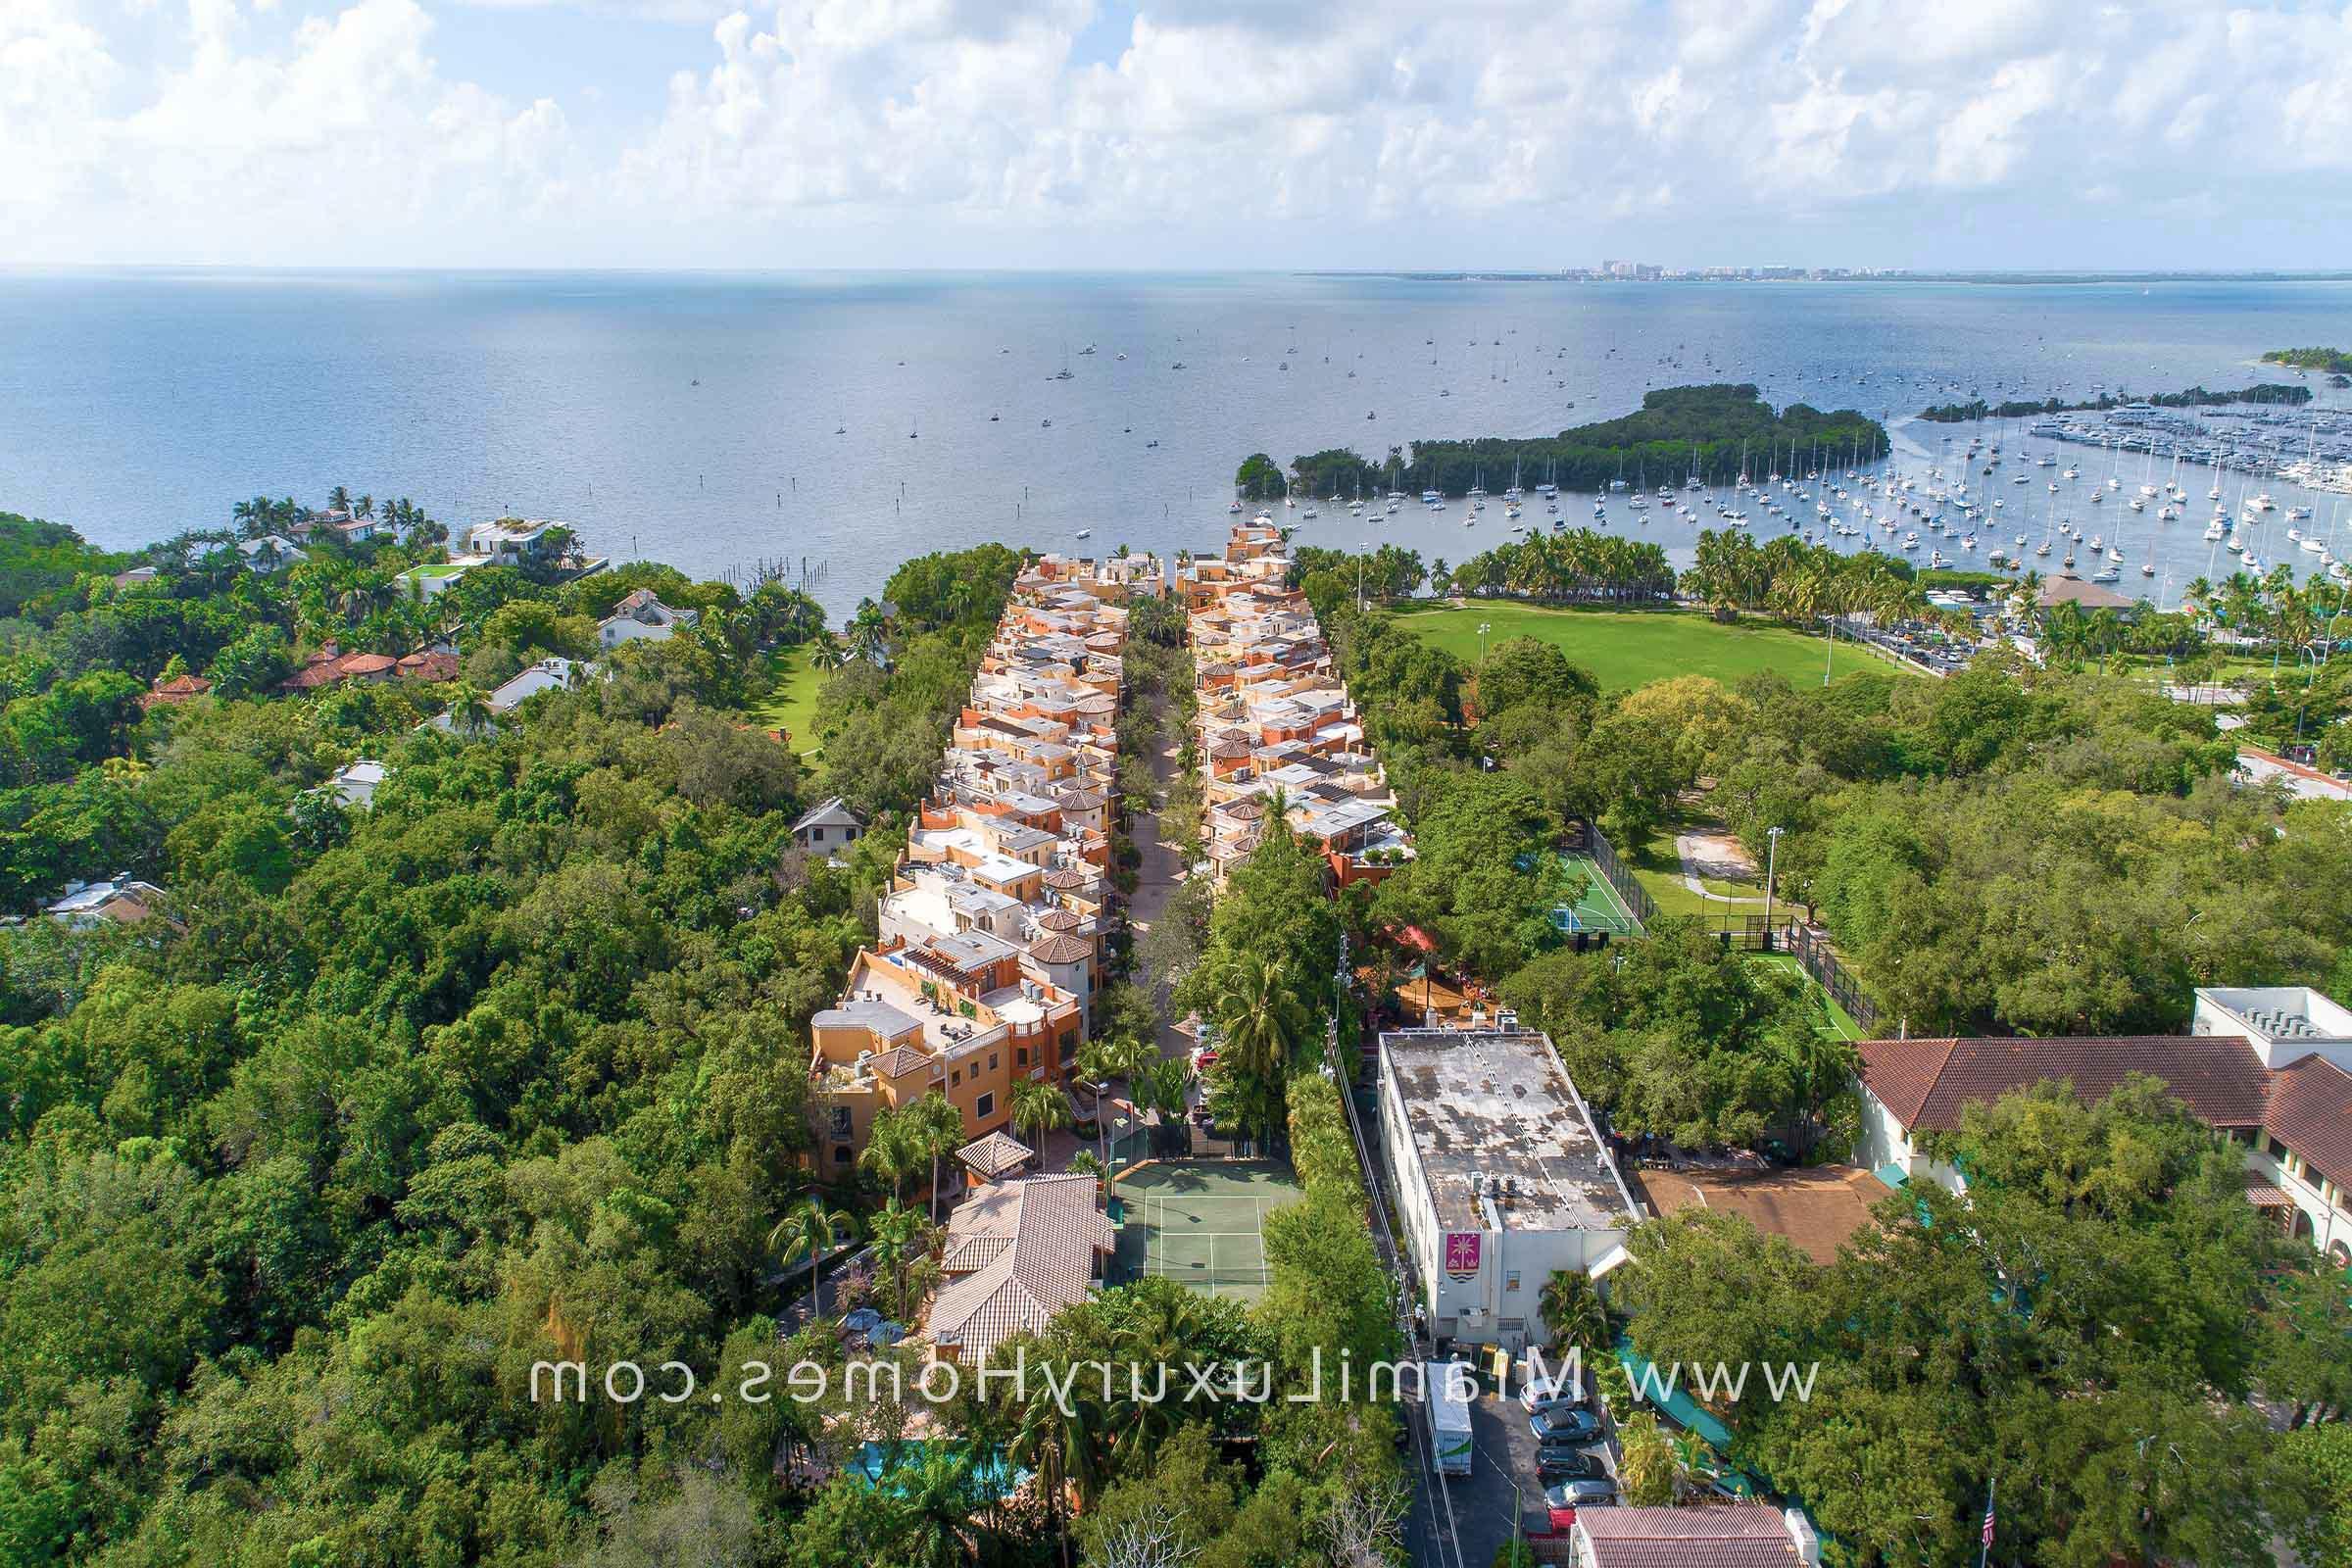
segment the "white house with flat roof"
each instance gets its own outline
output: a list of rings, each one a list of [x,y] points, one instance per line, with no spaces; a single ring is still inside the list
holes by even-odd
[[[1384,1032],[1379,1041],[1380,1138],[1398,1197],[1398,1219],[1413,1263],[1417,1303],[1437,1339],[1521,1350],[1551,1342],[1537,1305],[1544,1280],[1555,1271],[1604,1272],[1623,1256],[1621,1226],[1640,1213],[1589,1112],[1546,1036],[1534,1031],[1418,1029]]]

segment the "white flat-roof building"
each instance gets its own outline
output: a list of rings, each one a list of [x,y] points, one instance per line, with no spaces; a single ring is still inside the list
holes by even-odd
[[[1622,1256],[1621,1225],[1640,1213],[1589,1112],[1544,1034],[1514,1030],[1411,1030],[1383,1032],[1379,1044],[1380,1138],[1397,1192],[1399,1220],[1414,1267],[1418,1304],[1439,1341],[1500,1346],[1514,1351],[1550,1343],[1537,1304],[1545,1278],[1557,1270],[1603,1272]]]

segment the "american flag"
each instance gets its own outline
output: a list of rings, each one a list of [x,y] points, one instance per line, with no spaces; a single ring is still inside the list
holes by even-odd
[[[1995,1517],[1993,1501],[1988,1492],[1987,1505],[1984,1518],[1981,1538],[1983,1545],[1988,1548],[1994,1539]]]

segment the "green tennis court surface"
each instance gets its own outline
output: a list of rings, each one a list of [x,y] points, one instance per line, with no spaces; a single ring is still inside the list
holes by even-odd
[[[1590,855],[1576,852],[1562,853],[1563,863],[1572,874],[1581,874],[1588,882],[1585,892],[1574,905],[1553,909],[1553,923],[1563,930],[1607,931],[1614,935],[1640,935],[1642,927]]]
[[[1174,1279],[1202,1294],[1252,1301],[1263,1294],[1269,1281],[1262,1230],[1263,1215],[1299,1196],[1300,1189],[1288,1168],[1271,1161],[1149,1163],[1118,1178],[1115,1187],[1124,1206],[1113,1268],[1119,1282],[1153,1276]]]

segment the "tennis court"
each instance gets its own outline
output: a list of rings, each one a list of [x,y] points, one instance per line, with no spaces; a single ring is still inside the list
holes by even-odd
[[[1586,890],[1574,905],[1555,907],[1552,914],[1553,925],[1564,931],[1605,931],[1618,936],[1641,935],[1642,927],[1591,855],[1579,852],[1562,852],[1561,858],[1569,873],[1583,875],[1587,882]]]
[[[1125,1209],[1117,1238],[1115,1265],[1120,1282],[1151,1276],[1174,1279],[1204,1295],[1253,1301],[1263,1295],[1269,1281],[1262,1228],[1264,1214],[1299,1197],[1300,1187],[1286,1166],[1270,1161],[1196,1162],[1149,1162],[1119,1177],[1114,1186]]]

